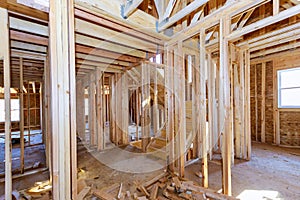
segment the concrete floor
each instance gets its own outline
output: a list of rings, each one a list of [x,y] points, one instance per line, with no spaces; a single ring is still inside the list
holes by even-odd
[[[300,149],[285,148],[259,143],[252,143],[252,157],[250,161],[245,161],[236,159],[235,164],[232,169],[232,189],[233,195],[243,200],[277,200],[281,199],[288,200],[293,200],[300,199]],[[222,179],[221,172],[221,166],[209,161],[209,187],[216,190],[220,190],[222,185],[221,184]],[[186,168],[186,178],[190,179],[199,183],[201,183],[201,179],[196,177],[194,173],[200,170],[199,162]]]

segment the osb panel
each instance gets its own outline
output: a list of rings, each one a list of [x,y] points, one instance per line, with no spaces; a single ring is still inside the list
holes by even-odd
[[[274,137],[274,127],[273,108],[273,102],[274,98],[273,89],[273,79],[274,81],[273,74],[273,62],[267,62],[266,65],[266,83],[265,88],[266,86],[265,95],[265,133],[266,143],[273,143]]]
[[[280,113],[280,142],[282,145],[295,146],[300,146],[300,112],[282,111]]]

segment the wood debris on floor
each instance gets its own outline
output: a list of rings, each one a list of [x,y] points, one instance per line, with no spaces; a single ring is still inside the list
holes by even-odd
[[[34,186],[28,189],[23,190],[19,191],[19,200],[34,200],[32,199],[47,200],[52,199],[52,186],[49,180],[48,181],[40,182],[36,182]]]
[[[203,200],[207,199],[212,200],[236,200],[236,198],[227,196],[223,194],[220,194],[210,189],[207,189],[197,185],[195,185],[193,181],[186,180],[179,177],[173,174],[165,172],[150,180],[143,183],[136,181],[134,182],[135,186],[135,191],[132,192],[123,190],[123,183],[116,183],[108,187],[100,189],[92,189],[91,192],[94,196],[102,200],[118,200],[116,199],[125,200],[165,200],[169,199],[174,200],[184,199],[189,200]]]

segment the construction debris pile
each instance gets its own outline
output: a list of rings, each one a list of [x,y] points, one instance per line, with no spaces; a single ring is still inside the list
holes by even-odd
[[[236,198],[227,196],[223,194],[216,193],[214,190],[208,189],[195,185],[193,181],[188,180],[180,178],[176,175],[165,172],[150,180],[146,182],[142,183],[135,181],[135,186],[136,190],[133,194],[129,191],[124,191],[122,183],[116,183],[109,187],[103,188],[100,190],[96,190],[92,191],[93,195],[103,200],[115,200],[119,199],[124,200],[169,200],[167,199],[175,200],[179,199],[194,200],[203,200],[207,199],[214,200],[236,200]]]

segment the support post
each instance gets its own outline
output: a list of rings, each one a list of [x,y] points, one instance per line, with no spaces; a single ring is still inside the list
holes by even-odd
[[[230,88],[229,53],[229,45],[228,41],[226,37],[229,33],[230,29],[230,20],[228,16],[226,16],[220,20],[220,72],[221,78],[220,82],[222,82],[222,87],[219,89],[224,91],[222,93],[223,99],[223,103],[224,109],[223,118],[221,118],[221,124],[223,124],[223,129],[222,150],[222,168],[223,190],[224,194],[231,196],[232,193],[231,188],[231,165],[232,143],[232,131],[230,127]]]
[[[103,110],[102,95],[102,91],[104,94],[104,88],[102,88],[103,74],[100,69],[97,69],[96,76],[96,90],[97,100],[96,98],[97,106],[97,110],[96,108],[97,116],[97,140],[98,138],[97,145],[97,150],[99,151],[104,149],[104,139],[103,141],[104,136],[103,127],[104,129],[103,116]]]
[[[23,85],[23,58],[20,58],[20,66],[19,64],[20,70],[20,82],[19,80],[20,99],[19,103],[20,107],[20,119],[19,123],[20,133],[20,171],[22,175],[24,172],[24,145],[25,147],[24,140],[24,101],[23,96],[24,98]],[[44,131],[43,134],[44,135],[45,135]]]
[[[262,64],[262,83],[261,81],[262,85],[261,92],[262,97],[261,102],[261,142],[264,143],[265,143],[265,99],[266,99],[265,95],[266,91],[265,92],[266,84],[266,64],[264,61]]]
[[[176,142],[178,155],[177,153],[178,159],[179,175],[180,177],[184,177],[185,165],[185,153],[186,131],[186,125],[185,94],[185,64],[182,41],[179,41],[178,44],[177,55],[175,55],[175,65],[174,72],[176,79],[174,79],[174,84],[175,94],[177,94],[177,100],[175,100],[175,127],[177,127],[176,131],[175,132],[177,140]]]
[[[206,120],[207,116],[206,107],[206,60],[205,39],[205,29],[201,29],[200,34],[200,106],[200,127],[199,127],[201,135],[202,141],[202,168],[201,166],[202,172],[202,177],[203,175],[202,181],[203,187],[208,188],[208,172],[207,143],[208,139],[206,131]]]
[[[168,167],[173,173],[175,169],[174,160],[175,162],[174,147],[174,88],[173,84],[174,76],[173,69],[174,71],[174,51],[167,47],[167,65],[165,68],[165,77],[166,92],[166,96],[165,100],[166,108],[165,112],[167,113],[166,118],[166,133],[167,141],[169,144],[167,151],[168,158],[167,161]]]
[[[76,199],[77,193],[77,187],[76,180],[77,182],[76,138],[76,100],[75,77],[75,56],[74,21],[74,4],[73,0],[50,0],[49,24],[50,30],[50,47],[51,63],[50,67],[51,81],[52,136],[52,154],[53,168],[52,173],[53,199]]]
[[[147,150],[147,145],[149,144],[150,140],[150,95],[150,74],[149,67],[144,63],[142,63],[142,120],[141,118],[142,126],[142,148],[143,152],[146,152]]]
[[[10,87],[11,78],[10,73],[10,58],[9,35],[9,28],[8,13],[6,9],[0,8],[0,35],[2,42],[0,49],[0,59],[3,59],[4,77],[4,90],[5,112],[5,200],[12,200],[12,174],[11,170],[12,164],[12,159],[11,151],[12,153],[11,134],[11,110]]]

